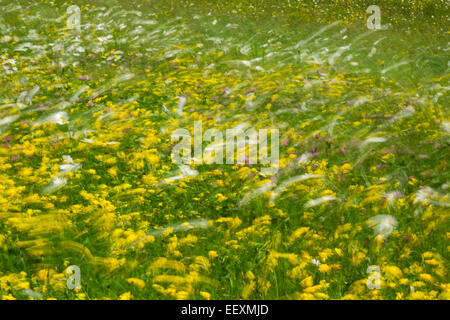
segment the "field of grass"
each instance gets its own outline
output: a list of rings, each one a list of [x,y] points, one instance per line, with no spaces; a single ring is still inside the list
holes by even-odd
[[[291,0],[91,1],[0,1],[0,298],[5,299],[450,299],[449,264],[450,113],[449,84],[449,2],[444,0],[302,1]],[[170,135],[179,128],[187,128],[193,137],[194,121],[202,121],[204,133],[210,127],[223,131],[234,128],[279,129],[279,170],[273,175],[263,174],[261,164],[175,164],[170,155],[176,143]],[[380,6],[383,30],[368,30],[366,9],[371,4]],[[80,285],[71,290],[72,281],[74,266],[79,267]],[[71,4],[80,7],[80,26],[76,28],[76,9]]]

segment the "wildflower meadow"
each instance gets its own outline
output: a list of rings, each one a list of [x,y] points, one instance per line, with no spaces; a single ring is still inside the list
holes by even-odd
[[[154,300],[169,299],[210,300],[347,299],[450,300],[449,263],[450,173],[449,25],[450,2],[443,0],[335,0],[142,0],[122,1],[0,0],[0,299]]]

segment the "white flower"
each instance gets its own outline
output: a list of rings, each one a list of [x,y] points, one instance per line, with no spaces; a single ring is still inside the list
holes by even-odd
[[[320,261],[313,258],[312,259],[312,263],[317,266],[318,266],[322,263]]]
[[[443,122],[442,125],[443,129],[448,133],[450,133],[450,121],[445,121],[447,122]]]
[[[45,187],[42,191],[42,193],[47,194],[51,194],[65,186],[67,183],[66,179],[62,177],[56,177],[52,179],[49,185]]]
[[[403,195],[398,191],[394,191],[392,192],[383,194],[383,197],[386,198],[391,206],[395,204],[394,203],[395,199],[403,197]]]
[[[429,199],[435,194],[434,190],[431,188],[427,186],[418,190],[418,191],[415,197],[414,203],[420,202],[423,203],[427,204]]]
[[[69,120],[68,115],[66,112],[56,112],[46,117],[36,121],[35,123],[38,124],[50,123],[54,123],[62,125],[68,123]]]
[[[64,174],[70,172],[74,172],[80,169],[81,168],[81,164],[72,161],[74,160],[70,157],[71,156],[66,155],[63,156],[64,162],[64,164],[59,165],[60,170],[62,174]]]
[[[8,59],[4,62],[5,64],[8,63],[14,66],[16,65],[16,60],[14,59]]]
[[[245,55],[248,55],[251,49],[252,48],[248,45],[244,45],[246,46],[243,46],[240,50],[241,53]]]
[[[374,234],[377,235],[383,235],[381,236],[386,237],[388,236],[397,228],[398,224],[397,220],[393,217],[389,215],[376,215],[378,216],[371,217],[367,222],[369,226],[370,227],[374,230]]]
[[[33,300],[35,299],[39,299],[37,300],[43,299],[43,294],[40,293],[28,288],[28,289],[21,290],[23,294],[28,296],[32,298]]]
[[[414,200],[414,203],[419,203],[436,205],[439,206],[450,207],[450,203],[446,202],[440,201],[441,199],[445,199],[443,195],[431,188],[427,186],[426,186],[418,190],[418,191]]]

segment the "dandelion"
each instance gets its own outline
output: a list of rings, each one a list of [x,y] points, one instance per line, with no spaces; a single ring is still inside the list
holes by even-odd
[[[216,251],[211,250],[208,254],[209,258],[213,260],[218,257],[218,253]]]
[[[132,296],[131,292],[126,292],[122,294],[121,294],[118,299],[121,300],[131,300],[133,298],[133,294]]]
[[[127,282],[131,284],[132,284],[140,289],[142,289],[144,288],[146,284],[143,280],[136,278],[129,278],[125,280],[127,281]]]

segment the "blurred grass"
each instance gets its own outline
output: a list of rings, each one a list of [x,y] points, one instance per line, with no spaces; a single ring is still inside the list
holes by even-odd
[[[142,9],[142,18],[157,13],[159,20],[171,19],[178,14],[189,27],[189,32],[203,40],[209,37],[232,37],[237,44],[248,43],[252,48],[247,57],[235,47],[226,54],[226,59],[253,59],[264,55],[264,45],[274,36],[279,43],[276,49],[282,49],[297,43],[325,25],[341,20],[345,24],[322,34],[321,38],[330,38],[325,42],[309,43],[307,49],[316,52],[324,45],[332,45],[331,50],[346,45],[349,41],[367,32],[365,8],[371,4],[381,5],[382,23],[392,23],[393,28],[376,32],[376,38],[361,38],[356,51],[365,53],[353,59],[360,64],[353,69],[348,64],[337,66],[329,74],[345,73],[348,78],[365,66],[370,66],[372,75],[375,79],[382,69],[406,58],[414,62],[393,70],[387,76],[391,82],[380,80],[374,86],[382,83],[397,91],[406,92],[399,97],[384,98],[382,112],[394,112],[399,108],[402,96],[413,97],[412,90],[425,83],[440,82],[446,84],[448,54],[443,50],[448,44],[448,34],[445,29],[448,21],[448,3],[441,1],[352,1],[350,6],[348,1],[282,1],[212,1],[111,1],[74,1],[77,5],[88,4],[111,7],[115,5],[136,9],[135,5],[145,3]],[[217,298],[240,298],[243,274],[248,269],[264,277],[265,253],[269,248],[286,252],[300,252],[302,246],[292,247],[278,241],[280,233],[287,235],[299,225],[307,225],[322,232],[333,233],[339,223],[337,208],[320,211],[309,219],[299,216],[299,207],[287,197],[279,200],[280,207],[288,214],[289,219],[274,218],[273,232],[236,252],[231,250],[216,264],[214,272],[221,281],[221,288],[211,286],[210,291]],[[61,263],[62,257],[71,257],[71,263],[83,266],[83,290],[92,298],[104,296],[117,297],[118,293],[129,290],[123,278],[132,276],[141,277],[146,273],[144,264],[165,253],[163,243],[156,242],[152,247],[142,251],[129,253],[128,259],[143,262],[127,273],[121,270],[112,275],[98,272],[80,256],[68,250],[45,257],[52,264]],[[330,298],[339,298],[347,292],[350,285],[366,274],[365,265],[354,266],[343,259],[342,271],[337,272],[329,292]],[[432,155],[428,161],[416,162],[402,154],[393,169],[402,172],[404,165],[411,163],[411,173],[417,176],[423,171],[445,161],[444,146],[435,149],[430,144],[420,147],[420,151]],[[168,205],[167,212],[177,216],[179,207],[186,211],[195,209],[192,198],[201,190],[210,190],[211,186],[209,180],[188,187],[184,194],[169,193],[163,200]],[[267,276],[274,285],[267,296],[260,295],[256,297],[287,298],[286,294],[296,289],[285,275],[289,268],[288,264],[280,261],[280,268]],[[220,250],[223,243],[223,233],[199,230],[198,236],[209,240],[189,249],[189,255],[202,255],[208,250]],[[0,265],[2,270],[33,271],[30,261],[10,258],[22,256],[21,250],[16,248],[1,256]],[[238,214],[247,226],[254,218],[264,216],[267,212],[264,199],[257,199]],[[428,237],[424,237],[417,252],[428,250],[430,242],[438,252],[445,252],[444,232],[434,232]],[[96,235],[91,231],[78,239],[95,253],[106,257],[109,253],[104,243],[96,240]],[[93,76],[106,82],[115,75],[105,66],[95,67],[85,61],[81,61],[82,70]],[[425,137],[419,130],[398,138],[398,147],[414,146]],[[110,180],[104,172],[98,182],[87,176],[78,184],[90,192],[95,192],[99,183],[110,184]],[[212,205],[202,204],[202,213],[211,219],[234,214],[230,209],[218,210]],[[401,218],[400,222],[422,235],[424,227],[410,222],[409,213],[396,208],[393,214]],[[356,224],[364,219],[365,212],[349,208],[342,213],[347,222]],[[383,253],[391,261],[396,261],[403,248],[393,241],[388,243]],[[346,244],[350,248],[370,239],[370,230],[355,232]],[[437,126],[429,114],[430,119],[418,116],[397,130],[407,132],[424,122]],[[375,156],[355,170],[355,176],[359,175],[367,180],[366,175],[376,176],[368,168],[377,164]],[[86,161],[101,173],[106,170],[97,162],[92,148],[90,153],[79,152],[73,156],[86,157]],[[160,63],[146,56],[141,65],[154,65],[156,71],[167,72],[168,63]],[[53,3],[60,11],[46,10],[47,17],[57,17],[63,12],[68,2],[57,0]],[[149,287],[136,296],[151,299],[168,298]],[[436,168],[428,182],[436,186],[445,182],[446,177]],[[347,94],[356,99],[361,92],[370,89],[366,83],[349,88]],[[162,51],[167,51],[171,41],[164,40],[158,43],[146,43],[138,49],[145,49],[151,45]],[[242,192],[242,180],[232,179],[233,185],[220,191],[225,193]],[[122,209],[127,213],[135,210],[150,212],[150,208],[131,203]],[[341,136],[354,137],[353,128],[345,124],[339,130]],[[373,57],[367,57],[373,41],[384,37]],[[140,135],[135,135],[121,141],[131,151],[137,147],[131,143]],[[337,150],[327,155],[331,163],[339,164],[341,160]],[[115,44],[111,48],[132,51],[133,43]],[[76,75],[70,69],[63,74],[65,79],[77,83]],[[293,127],[304,119],[300,117],[285,116]],[[157,100],[146,97],[145,104],[160,105],[166,97]],[[110,98],[126,98],[129,92],[123,89]],[[348,115],[349,121],[361,120],[365,113]],[[78,230],[90,230],[89,223],[79,221]],[[82,202],[77,191],[68,200],[74,203]],[[9,24],[17,23],[18,17],[12,15],[4,17]],[[206,49],[220,49],[211,41],[204,41]],[[151,217],[152,223],[165,224],[163,217]],[[265,68],[276,67],[275,60],[260,64]],[[317,101],[320,97],[306,100],[302,93],[297,93],[297,100]],[[371,256],[374,260],[384,257],[371,248]],[[239,24],[239,28],[230,30],[224,27],[228,23]],[[338,31],[345,28],[348,38],[344,41]],[[59,159],[67,150],[59,150],[52,155]],[[411,261],[422,259],[419,253],[412,253]],[[294,58],[289,56],[282,63],[295,64]],[[217,62],[209,57],[199,62],[204,64]],[[315,278],[326,279],[317,271],[311,271]],[[340,241],[330,241],[327,245],[340,247]],[[74,293],[65,291],[65,298],[75,298]],[[31,28],[40,28],[37,24],[23,29],[24,34]],[[66,232],[64,236],[69,240],[76,236]],[[385,297],[396,298],[393,289]],[[60,295],[49,288],[49,295]],[[210,23],[215,19],[220,20],[215,26]],[[432,81],[432,77],[441,77],[440,81]],[[305,144],[302,150],[314,147]],[[404,189],[406,195],[414,190]],[[37,75],[36,80],[42,80],[43,76]],[[378,124],[373,123],[373,129],[377,130]],[[345,186],[340,186],[340,192],[345,191]],[[405,188],[410,188],[406,178]],[[293,76],[286,71],[286,78]],[[177,208],[169,208],[170,202]],[[354,180],[363,184],[359,177]],[[194,20],[196,13],[201,17]],[[311,92],[320,95],[316,89]],[[313,74],[311,70],[305,76]]]
[[[131,7],[137,4],[144,4],[150,9],[156,9],[160,11],[178,9],[187,9],[194,13],[199,10],[209,12],[213,15],[231,16],[261,20],[270,23],[283,22],[294,26],[301,24],[316,24],[329,23],[339,20],[354,24],[366,24],[367,17],[366,10],[370,5],[376,5],[380,7],[382,24],[391,24],[395,27],[408,28],[414,31],[428,32],[433,33],[437,32],[444,33],[448,32],[450,5],[450,1],[440,0],[356,0],[351,1],[345,0],[252,0],[229,0],[225,1],[215,0],[198,0],[194,1],[182,0],[132,0],[127,2],[115,0],[116,4],[126,5]],[[97,3],[107,3],[105,0]]]

